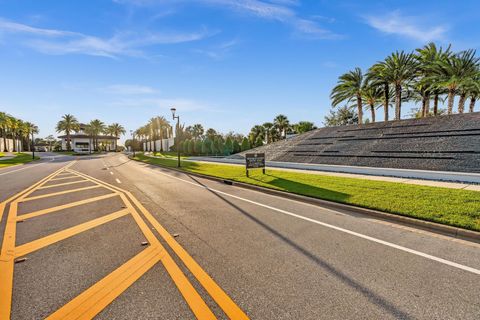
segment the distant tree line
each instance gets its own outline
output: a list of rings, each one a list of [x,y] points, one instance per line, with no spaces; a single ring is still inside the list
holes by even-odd
[[[4,152],[8,152],[7,147],[7,139],[13,139],[13,152],[27,151],[31,151],[31,147],[32,143],[31,138],[32,133],[36,134],[39,132],[38,127],[34,124],[30,122],[22,120],[4,112],[0,112],[0,136],[3,141],[4,150],[0,150]],[[19,141],[21,141],[21,145],[23,148],[23,150],[18,150]]]
[[[389,107],[394,106],[394,120],[400,120],[402,103],[407,102],[420,103],[419,110],[413,113],[416,117],[436,116],[443,113],[438,104],[446,102],[447,107],[446,114],[453,114],[455,101],[458,96],[457,113],[464,113],[467,99],[470,99],[468,108],[468,112],[474,112],[476,102],[480,94],[480,59],[472,49],[456,53],[451,51],[451,47],[443,48],[433,43],[429,44],[410,53],[402,51],[393,53],[383,60],[376,63],[364,74],[359,67],[340,76],[337,84],[332,90],[330,97],[334,107],[346,105],[348,109],[354,109],[358,117],[358,123],[364,123],[363,110],[367,109],[371,113],[370,122],[376,122],[376,109],[383,108],[385,121],[389,120]]]

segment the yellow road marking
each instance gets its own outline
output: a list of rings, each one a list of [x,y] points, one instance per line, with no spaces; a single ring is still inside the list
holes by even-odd
[[[40,210],[33,212],[25,214],[20,215],[17,217],[17,221],[24,220],[39,216],[53,212],[58,211],[69,208],[98,201],[116,196],[120,194],[117,192],[114,193],[112,193],[96,197],[83,200],[49,208]]]
[[[95,186],[91,186],[74,189],[62,191],[35,196],[22,199],[21,203],[22,202],[25,202],[35,200],[64,194],[76,192],[98,188],[101,186],[99,185],[93,185]]]
[[[50,245],[57,242],[68,238],[106,223],[127,215],[129,213],[128,209],[124,209],[101,217],[58,232],[19,246],[15,248],[15,258],[17,258]]]
[[[11,203],[4,234],[2,246],[0,253],[0,319],[9,319],[11,310],[12,289],[13,289],[14,254],[16,231],[16,219],[18,203],[18,199],[20,199],[27,196],[36,190],[40,186],[46,183],[51,178],[55,176],[65,168],[67,168],[75,163],[75,161],[68,164],[64,167],[54,172],[18,194],[10,198]]]
[[[88,180],[79,180],[81,181],[76,181],[61,183],[50,185],[50,184],[45,186],[39,187],[38,190],[46,189],[51,188],[62,186],[74,184],[89,182]]]
[[[144,250],[111,273],[88,289],[52,314],[46,319],[91,319],[102,310],[132,284],[137,280],[156,263],[161,259],[162,252],[152,246]]]
[[[68,179],[78,178],[78,176],[74,175],[66,177],[55,178],[50,180],[51,181],[65,180]]]
[[[213,313],[199,294],[179,267],[157,239],[128,199],[120,188],[120,197],[131,213],[135,220],[147,239],[154,246],[160,249],[165,254],[161,261],[164,266],[177,287],[192,311],[198,319],[216,319]],[[78,173],[79,174],[95,183],[103,184],[102,186],[114,192],[118,192],[115,188],[92,177]],[[107,303],[110,303],[117,297],[115,296]],[[126,290],[127,286],[122,290]]]
[[[73,172],[85,178],[89,178],[97,182],[110,187],[115,190],[125,193],[135,206],[137,206],[145,217],[153,226],[190,271],[230,319],[249,319],[248,317],[223,290],[201,267],[188,253],[168,232],[129,191],[124,190],[120,188],[92,177],[89,177],[79,172],[69,169],[70,172]]]

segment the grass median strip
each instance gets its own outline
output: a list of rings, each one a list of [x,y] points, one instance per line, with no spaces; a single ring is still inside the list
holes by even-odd
[[[472,230],[480,231],[480,192],[472,191],[406,184],[341,177],[312,174],[278,170],[267,170],[266,175],[262,174],[260,170],[252,170],[248,179],[245,175],[245,169],[241,166],[184,161],[181,170],[188,172],[197,173],[274,189],[317,198],[421,219]],[[175,168],[177,160],[166,158],[153,158],[137,153],[135,160],[151,164]]]
[[[39,157],[35,157],[35,159],[32,159],[32,156],[29,154],[21,153],[17,153],[14,158],[4,160],[0,160],[0,168],[2,168],[16,165],[23,164],[36,160],[40,159]]]

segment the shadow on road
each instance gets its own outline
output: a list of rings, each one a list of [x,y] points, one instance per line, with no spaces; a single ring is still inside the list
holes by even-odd
[[[412,317],[385,299],[348,276],[325,261],[315,255],[303,247],[270,226],[260,220],[248,212],[233,203],[221,195],[216,193],[192,176],[190,176],[191,179],[203,186],[214,195],[241,213],[249,219],[256,223],[292,248],[294,249],[338,279],[345,284],[359,292],[371,302],[393,316],[398,319],[413,319]]]

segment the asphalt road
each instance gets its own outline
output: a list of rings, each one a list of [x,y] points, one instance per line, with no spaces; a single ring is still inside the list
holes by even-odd
[[[44,157],[40,162],[0,170],[0,202],[52,175],[48,181],[18,199],[18,210],[7,204],[0,226],[2,253],[0,277],[9,280],[9,253],[15,257],[11,290],[0,281],[0,308],[4,307],[5,297],[11,297],[11,319],[39,319],[57,315],[71,307],[83,308],[80,318],[117,319],[192,319],[196,317],[225,319],[234,314],[241,316],[243,312],[252,319],[480,319],[480,244],[456,239],[386,222],[346,211],[337,211],[240,188],[128,160],[124,155],[113,155],[73,157]],[[4,248],[9,246],[8,230],[15,230],[14,248],[7,252]],[[129,277],[110,279],[111,275],[129,273]],[[151,259],[131,260],[151,252]],[[128,260],[139,268],[123,268]],[[103,295],[95,295],[95,288],[102,288]],[[219,296],[218,290],[211,288],[221,288],[226,296]],[[161,233],[164,227],[174,238]],[[191,259],[181,255],[182,247]],[[198,274],[208,274],[212,282]],[[144,211],[132,199],[144,205]],[[79,224],[87,229],[78,230]],[[200,269],[192,267],[197,262]]]

